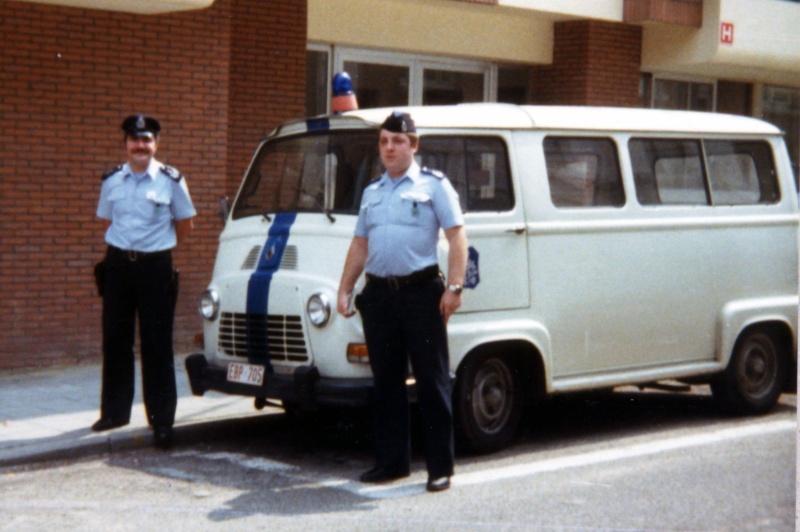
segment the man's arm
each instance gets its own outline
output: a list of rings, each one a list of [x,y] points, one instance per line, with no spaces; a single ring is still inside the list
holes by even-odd
[[[177,239],[177,243],[180,244],[186,240],[189,234],[193,228],[193,218],[186,218],[188,219],[179,220],[175,222],[176,235]]]
[[[353,290],[357,281],[364,269],[366,262],[368,251],[368,240],[364,237],[355,236],[352,241],[348,251],[338,291],[337,302],[337,308],[338,312],[348,318],[356,313],[349,308],[350,294]]]
[[[463,226],[457,226],[444,231],[449,244],[447,284],[463,286],[467,266],[468,254],[468,244],[465,230]],[[445,290],[440,303],[440,310],[446,324],[450,317],[462,304],[462,296],[449,290]]]

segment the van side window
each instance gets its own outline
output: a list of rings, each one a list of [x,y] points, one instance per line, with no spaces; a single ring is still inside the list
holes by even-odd
[[[708,199],[703,171],[701,146],[699,140],[661,139],[631,139],[629,145],[638,200],[643,205],[708,205]]]
[[[418,155],[419,165],[444,172],[458,193],[462,209],[466,212],[506,211],[513,209],[514,201],[511,185],[506,145],[502,139],[497,137],[449,136],[430,135],[422,138]]]
[[[643,205],[746,205],[776,202],[779,198],[778,188],[770,146],[762,141],[645,139],[639,138],[628,142],[638,200]]]
[[[544,139],[544,148],[551,199],[554,205],[561,208],[576,207],[621,207],[626,203],[619,167],[616,146],[612,139],[602,138],[555,137],[549,136]]]
[[[714,205],[745,205],[776,202],[780,199],[771,150],[768,143],[761,141],[723,141],[704,141],[713,201]]]

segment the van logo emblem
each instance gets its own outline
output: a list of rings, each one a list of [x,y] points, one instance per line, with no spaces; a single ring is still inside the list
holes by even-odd
[[[275,245],[271,245],[267,250],[265,254],[265,262],[270,262],[272,258],[273,258],[276,252]]]
[[[468,250],[468,259],[467,270],[463,287],[473,289],[477,287],[480,282],[479,263],[479,252],[474,247],[470,246]]]

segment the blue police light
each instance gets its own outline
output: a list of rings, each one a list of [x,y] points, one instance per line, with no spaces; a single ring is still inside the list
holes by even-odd
[[[352,81],[349,75],[345,72],[340,72],[335,74],[332,80],[331,112],[335,114],[358,109],[358,105],[356,97],[352,87]]]
[[[348,73],[344,72],[340,72],[335,74],[332,80],[332,88],[334,96],[341,96],[354,94],[352,87],[352,81]]]

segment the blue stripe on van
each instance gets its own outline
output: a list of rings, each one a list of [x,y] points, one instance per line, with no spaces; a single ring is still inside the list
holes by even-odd
[[[276,215],[268,233],[268,237],[260,256],[258,264],[248,283],[246,310],[247,314],[247,332],[248,354],[249,358],[256,358],[261,361],[268,358],[268,353],[266,333],[266,321],[268,313],[269,289],[274,274],[278,271],[289,237],[290,229],[296,219],[297,213],[281,213]]]
[[[330,129],[330,123],[328,118],[316,118],[312,119],[307,119],[306,122],[307,131],[311,132],[320,131],[325,131]]]

